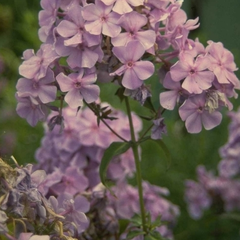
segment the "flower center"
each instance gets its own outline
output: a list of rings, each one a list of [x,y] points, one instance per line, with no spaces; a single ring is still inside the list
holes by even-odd
[[[74,87],[78,89],[81,88],[81,83],[79,82],[75,82],[74,85]]]
[[[39,86],[38,82],[33,82],[33,85],[32,86],[34,90],[36,90],[40,87]]]
[[[190,73],[192,76],[195,72],[195,70],[193,69],[192,70],[191,68]]]
[[[134,65],[135,64],[131,61],[127,63],[127,67],[130,68],[132,68]]]
[[[101,22],[106,22],[107,20],[107,16],[103,16],[100,18]]]

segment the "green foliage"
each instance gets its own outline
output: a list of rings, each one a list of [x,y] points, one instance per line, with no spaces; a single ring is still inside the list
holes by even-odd
[[[100,174],[100,178],[103,185],[110,190],[110,192],[114,195],[111,190],[110,188],[109,181],[106,176],[108,166],[113,157],[117,156],[127,151],[131,146],[131,142],[113,142],[105,151],[103,157],[101,161],[99,170]]]

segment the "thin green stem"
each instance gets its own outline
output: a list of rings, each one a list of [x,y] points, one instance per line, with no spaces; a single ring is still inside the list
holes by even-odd
[[[126,139],[119,135],[116,131],[112,129],[108,123],[98,114],[97,117],[99,117],[99,118],[108,129],[120,139],[125,142],[128,142]],[[96,113],[94,109],[88,104],[85,102],[85,103],[88,107],[91,111],[92,110],[95,115],[96,115]]]
[[[147,127],[147,129],[139,139],[138,142],[140,142],[151,129],[154,125],[155,124],[151,124],[149,127],[148,129]]]
[[[108,124],[104,119],[100,118],[101,121],[105,124],[107,128],[119,138],[123,141],[125,142],[129,142],[121,136],[108,125]]]
[[[130,105],[129,102],[128,97],[125,97],[125,101],[126,105],[127,113],[129,121],[131,136],[132,144],[132,148],[134,156],[135,163],[136,169],[136,174],[138,189],[139,198],[139,202],[141,214],[143,231],[147,232],[146,225],[146,217],[144,203],[143,196],[142,179],[140,163],[140,159],[138,149],[138,143],[136,142],[133,124],[131,113]]]

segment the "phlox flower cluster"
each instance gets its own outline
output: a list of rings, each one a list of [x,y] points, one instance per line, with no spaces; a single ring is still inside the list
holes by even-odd
[[[229,115],[232,121],[229,126],[229,137],[228,141],[224,146],[220,148],[220,154],[222,158],[218,165],[218,170],[219,176],[214,176],[213,172],[207,172],[204,166],[199,166],[197,169],[198,182],[191,180],[186,180],[186,192],[185,197],[188,204],[189,212],[192,217],[196,219],[202,217],[204,210],[208,209],[212,206],[218,206],[219,209],[223,209],[225,213],[226,212],[231,212],[236,210],[240,210],[240,198],[239,194],[240,188],[240,181],[239,177],[240,169],[240,159],[239,146],[240,142],[239,138],[240,134],[240,109],[236,112],[230,112]]]
[[[95,102],[98,98],[100,93],[99,82],[114,82],[125,90],[125,95],[131,96],[143,104],[151,94],[146,92],[145,83],[155,73],[155,67],[153,63],[160,63],[167,72],[166,77],[160,81],[164,88],[160,95],[160,105],[167,110],[172,110],[178,104],[180,117],[184,121],[188,132],[197,133],[201,131],[202,125],[208,130],[220,124],[222,118],[220,110],[223,106],[233,108],[228,99],[237,96],[234,90],[240,88],[239,81],[234,73],[237,69],[232,54],[219,42],[208,41],[208,45],[204,47],[197,39],[194,41],[188,38],[189,32],[199,26],[198,19],[188,20],[186,14],[181,8],[182,1],[174,0],[153,0],[119,1],[97,0],[93,1],[81,0],[41,0],[42,9],[39,13],[39,37],[43,44],[35,55],[34,50],[26,50],[23,55],[23,62],[19,68],[19,72],[22,77],[18,80],[16,97],[18,101],[17,111],[20,116],[27,119],[30,125],[35,126],[38,121],[46,119],[52,102],[59,99],[58,93],[62,94],[67,104],[74,109],[83,106],[84,102],[89,103]]]
[[[86,203],[79,203],[75,209],[86,214],[88,221],[83,217],[74,219],[74,217],[68,220],[74,223],[78,226],[78,235],[80,234],[83,239],[109,239],[119,233],[119,219],[130,219],[136,214],[140,213],[138,198],[138,189],[128,184],[127,179],[134,176],[135,168],[134,159],[131,149],[125,153],[115,157],[112,160],[109,166],[107,175],[115,184],[112,190],[116,196],[112,196],[101,183],[99,176],[99,164],[104,152],[112,142],[117,140],[115,135],[104,125],[97,126],[97,118],[92,111],[87,108],[81,109],[76,116],[76,110],[69,108],[63,108],[63,115],[65,127],[60,133],[61,126],[56,126],[51,132],[46,125],[41,147],[36,152],[36,158],[38,162],[35,169],[44,169],[48,174],[38,188],[45,196],[52,200],[57,213],[62,214],[58,209],[57,204],[63,204],[64,199],[74,199],[75,197],[87,199],[89,206],[85,208]],[[178,208],[163,197],[170,193],[167,189],[155,186],[147,182],[144,182],[144,200],[147,211],[151,214],[153,221],[161,214],[161,219],[171,225],[176,222],[176,218],[179,214]],[[110,126],[128,140],[130,139],[130,131],[127,117],[123,112],[112,109],[111,116],[117,118],[116,120],[107,120]],[[163,225],[157,229],[164,237],[172,238],[171,226]],[[133,124],[137,134],[142,128],[141,120],[134,114],[132,114]],[[55,113],[51,113],[50,118],[54,118]],[[67,227],[73,231],[70,224]],[[124,240],[124,234],[119,238]]]

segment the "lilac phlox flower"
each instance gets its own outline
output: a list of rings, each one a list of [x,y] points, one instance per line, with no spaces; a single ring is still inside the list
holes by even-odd
[[[85,26],[85,21],[82,16],[82,9],[83,8],[78,5],[73,8],[70,9],[68,13],[68,20],[62,20],[56,28],[59,35],[67,39],[64,40],[64,45],[67,46],[71,46],[73,47],[83,42],[83,38],[86,41],[89,47],[100,44],[100,36],[96,36],[88,33],[85,29],[84,24]]]
[[[39,13],[39,24],[42,28],[42,26],[46,26],[51,27],[54,23],[56,21],[58,8],[60,7],[61,0],[41,0],[40,4],[43,9]]]
[[[143,84],[143,80],[145,80],[151,76],[154,72],[154,65],[149,61],[136,61],[141,58],[145,51],[144,46],[143,48],[142,44],[137,41],[131,41],[125,46],[118,47],[114,47],[112,51],[113,51],[114,54],[124,65],[114,72],[109,75],[113,76],[116,75],[120,76],[123,74],[122,84],[125,88],[133,90],[138,88]]]
[[[122,181],[127,178],[133,177],[135,170],[135,165],[133,155],[131,149],[126,152],[117,157],[116,157],[112,159],[110,164],[108,170],[109,179],[113,179],[118,181]]]
[[[79,124],[79,134],[81,141],[82,144],[86,146],[93,146],[95,145],[103,148],[107,148],[111,143],[111,137],[108,129],[105,125],[101,124],[98,127],[97,120],[97,119],[95,115],[90,109],[86,108],[82,113],[81,118],[81,124]]]
[[[167,91],[160,93],[159,97],[161,106],[166,109],[171,110],[173,110],[176,104],[176,103],[181,104],[182,103],[182,99],[186,98],[187,95],[188,97],[188,92],[182,88],[180,82],[176,82],[172,80],[170,73],[171,72],[168,72],[165,77],[163,81],[163,85],[166,89],[170,89],[170,91]]]
[[[72,73],[68,76],[67,76],[62,73],[61,73],[56,77],[57,81],[59,84],[61,91],[66,92],[68,92],[65,97],[65,100],[71,108],[76,108],[80,106],[83,106],[83,100],[84,100],[88,103],[94,102],[98,99],[100,90],[98,86],[97,85],[93,85],[93,83],[95,83],[97,77],[96,74],[94,74],[84,75],[84,70],[80,70],[79,73]]]
[[[164,123],[164,118],[160,117],[154,120],[153,121],[154,126],[152,127],[151,132],[151,138],[156,140],[158,139],[162,139],[162,135],[167,133],[166,125]]]
[[[163,196],[168,196],[170,191],[166,188],[161,187],[153,185],[148,182],[144,181],[143,183],[144,195],[144,200],[146,205],[146,209],[150,212],[153,219],[153,220],[157,218],[160,214],[163,221],[167,221],[173,223],[176,221],[176,217],[180,214],[179,208],[164,198]]]
[[[196,19],[187,21],[187,16],[185,11],[181,9],[180,10],[181,4],[181,2],[179,5],[179,2],[177,2],[174,4],[169,5],[168,9],[167,10],[169,14],[169,16],[166,20],[166,28],[168,32],[172,32],[179,26],[188,30],[193,30],[199,27],[200,24],[198,22],[199,18],[197,17]]]
[[[213,71],[216,76],[219,83],[224,84],[228,83],[232,83],[236,89],[240,89],[240,82],[239,80],[233,72],[237,70],[236,65],[234,62],[234,58],[232,53],[223,47],[223,44],[219,42],[217,43],[210,41],[208,41],[208,45],[206,49],[209,55],[210,64],[209,68]]]
[[[51,44],[42,44],[41,47],[36,54],[32,56],[26,60],[20,65],[19,70],[20,75],[28,79],[38,78],[39,79],[45,77],[49,66],[52,62],[58,58],[59,58],[59,55],[57,55]]]
[[[109,194],[109,199],[112,206],[116,209],[116,213],[119,218],[127,219],[131,218],[134,214],[139,213],[138,197],[138,193],[137,189],[132,186],[127,184],[125,181],[122,181],[117,183],[117,185],[112,188],[113,191],[117,197],[117,199],[113,197],[113,196]]]
[[[117,36],[113,38],[112,39],[112,44],[115,46],[124,46],[129,42],[135,40],[140,42],[143,46],[145,50],[147,50],[153,46],[155,42],[156,38],[156,34],[153,30],[149,30],[141,31],[141,28],[146,25],[148,20],[145,16],[134,11],[123,15],[118,21],[119,25],[123,27],[126,31],[126,32],[121,33]]]
[[[221,113],[217,111],[213,111],[211,114],[205,107],[206,101],[206,95],[204,94],[199,94],[201,95],[196,95],[188,98],[179,109],[179,114],[182,120],[185,121],[185,125],[189,133],[199,133],[202,129],[202,123],[206,130],[209,130],[215,127],[221,123],[222,117]]]
[[[219,175],[223,177],[230,178],[236,175],[240,172],[240,161],[239,161],[235,159],[222,159],[218,165],[218,169]]]
[[[90,207],[90,204],[84,196],[78,195],[74,198],[73,197],[73,196],[67,193],[63,193],[57,198],[58,202],[58,204],[63,210],[64,211],[58,214],[63,215],[68,223],[68,229],[72,229],[73,231],[77,230],[80,233],[87,229],[88,225],[89,225],[89,221],[85,213],[89,211]],[[75,224],[77,228],[77,229],[71,223],[71,222]]]
[[[46,178],[38,185],[38,190],[45,196],[52,194],[51,187],[52,187],[58,183],[60,183],[63,176],[63,173],[58,169],[60,168],[55,168],[52,172],[47,174]]]
[[[65,171],[63,174],[60,182],[53,185],[51,189],[58,195],[65,192],[73,195],[80,192],[84,191],[88,186],[88,180],[84,175],[82,171],[75,167],[69,166]]]
[[[94,35],[100,35],[101,33],[107,36],[114,37],[115,37],[120,33],[121,29],[121,28],[117,23],[120,16],[116,13],[115,12],[111,12],[112,8],[112,4],[108,6],[99,0],[95,0],[95,4],[90,4],[84,7],[82,13],[83,17],[86,21],[85,25],[85,29],[90,33]]]
[[[16,110],[19,116],[23,118],[26,118],[27,122],[33,127],[34,126],[39,122],[37,121],[44,121],[46,118],[48,110],[47,107],[42,104],[36,99],[32,97],[18,97],[16,94],[16,98],[18,102]]]
[[[145,5],[151,7],[151,9],[156,9],[154,8],[160,9],[164,9],[170,4],[168,3],[173,3],[176,1],[174,0],[147,0],[146,2],[145,0]]]
[[[203,210],[209,209],[209,208],[211,204],[211,199],[206,190],[202,185],[196,182],[189,180],[187,180],[185,184],[186,187],[185,192],[185,199],[188,204],[188,211],[192,218],[197,219],[201,218],[202,214],[203,214]]]
[[[239,210],[240,208],[240,198],[239,194],[240,190],[240,181],[238,180],[231,180],[233,181],[228,181],[228,183],[224,189],[222,195],[222,197],[224,201],[224,207],[226,212],[234,211],[235,210]]]
[[[124,14],[133,11],[132,6],[136,7],[144,4],[144,0],[101,0],[104,4],[109,5],[110,5],[114,4],[113,11],[118,13],[120,14]]]
[[[209,66],[209,61],[207,56],[198,56],[195,60],[192,55],[186,53],[182,53],[184,54],[180,55],[180,60],[175,64],[171,67],[170,71],[171,77],[173,81],[180,81],[184,79],[182,86],[185,89],[190,93],[200,94],[201,93],[205,90],[210,88],[214,79],[214,74],[210,71],[207,70]]]
[[[101,62],[103,58],[104,55],[102,50],[100,46],[98,45],[89,47],[87,41],[83,39],[84,41],[76,46],[65,46],[64,43],[64,39],[60,38],[59,37],[56,41],[55,48],[56,52],[61,56],[68,56],[67,61],[68,64],[72,69],[77,68],[93,68],[97,61]]]
[[[19,97],[27,97],[31,96],[35,98],[39,97],[38,98],[42,101],[41,102],[45,104],[46,103],[52,102],[55,100],[57,91],[57,87],[52,85],[51,85],[55,80],[53,71],[48,68],[45,76],[39,79],[37,78],[32,79],[20,78],[16,86],[18,92],[17,93]]]

